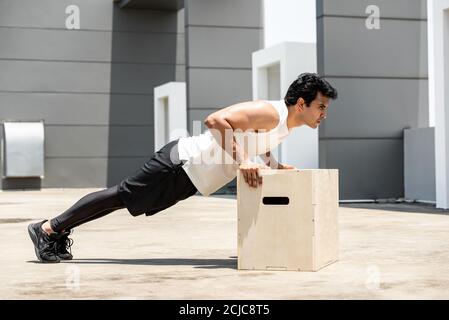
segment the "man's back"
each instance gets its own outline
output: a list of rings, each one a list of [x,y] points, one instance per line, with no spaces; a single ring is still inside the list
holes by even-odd
[[[178,144],[179,158],[187,162],[182,166],[199,191],[204,195],[208,195],[235,178],[238,167],[241,162],[240,158],[252,159],[256,156],[267,153],[281,143],[290,132],[287,126],[288,109],[283,100],[278,101],[265,101],[245,102],[228,107],[211,114],[206,120],[209,130],[200,135],[180,139]],[[234,145],[240,146],[241,150],[235,150]],[[222,121],[226,124],[222,125],[218,121]]]

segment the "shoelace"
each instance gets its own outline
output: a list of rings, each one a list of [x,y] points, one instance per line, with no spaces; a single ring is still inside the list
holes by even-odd
[[[67,237],[64,244],[66,252],[67,251],[69,250],[71,255],[71,246],[72,246],[74,242],[73,239]]]
[[[47,243],[46,243],[43,249],[42,248],[42,253],[49,253],[56,254],[57,250],[57,241],[52,241]]]
[[[68,235],[72,234],[73,230],[71,230],[67,236],[66,235],[63,243],[62,240],[59,244],[61,249],[64,248],[64,250],[70,252],[71,255],[71,246],[72,246],[74,242],[73,239],[69,238]]]

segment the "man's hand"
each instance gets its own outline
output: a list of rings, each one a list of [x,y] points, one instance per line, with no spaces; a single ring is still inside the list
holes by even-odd
[[[259,155],[259,156],[264,162],[264,163],[272,169],[293,169],[298,170],[297,168],[291,165],[283,164],[282,164],[278,162],[277,161],[271,153],[271,151],[268,151],[267,153]]]
[[[239,167],[240,170],[243,174],[246,183],[247,183],[252,187],[256,188],[260,185],[262,184],[262,178],[259,174],[259,169],[268,169],[270,168],[265,165],[259,164],[258,163],[246,162],[247,163],[242,163]]]
[[[278,165],[278,169],[296,169],[297,171],[297,168],[291,165],[283,164],[279,163]]]

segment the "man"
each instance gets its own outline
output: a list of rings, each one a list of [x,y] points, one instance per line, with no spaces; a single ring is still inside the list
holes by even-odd
[[[293,128],[306,125],[316,130],[322,120],[326,118],[329,101],[337,98],[337,92],[326,80],[315,74],[303,73],[290,86],[284,99],[280,101],[256,101],[239,103],[220,110],[208,116],[205,121],[208,131],[197,136],[183,138],[170,142],[162,148],[136,172],[113,187],[86,195],[63,213],[49,221],[46,220],[28,225],[28,232],[34,244],[36,255],[41,262],[52,263],[73,259],[69,250],[73,242],[68,236],[75,227],[104,216],[118,209],[126,208],[134,217],[142,214],[153,215],[199,192],[206,196],[216,191],[234,178],[238,168],[242,172],[246,183],[255,188],[262,184],[258,169],[268,166],[278,169],[293,169],[290,165],[277,163],[270,151],[282,142],[289,134]],[[254,160],[259,155],[266,165],[257,164]]]

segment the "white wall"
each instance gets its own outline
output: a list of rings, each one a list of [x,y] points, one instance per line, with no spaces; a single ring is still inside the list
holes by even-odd
[[[316,5],[315,0],[264,0],[264,47],[266,48],[285,41],[299,42],[316,43]]]
[[[428,5],[429,54],[429,100],[431,115],[431,124],[435,122],[435,166],[436,188],[436,203],[437,208],[449,209],[449,205],[449,142],[449,104],[449,44],[449,0],[429,0]]]

